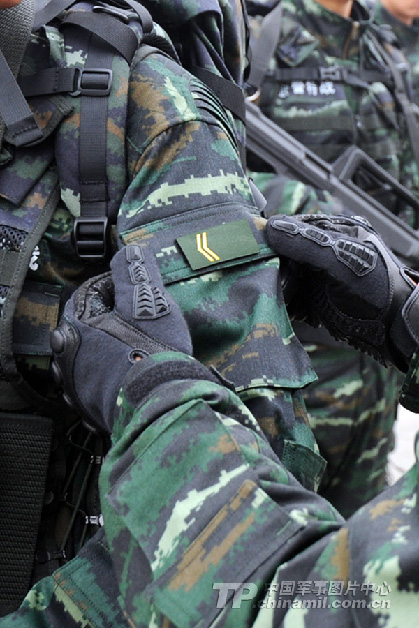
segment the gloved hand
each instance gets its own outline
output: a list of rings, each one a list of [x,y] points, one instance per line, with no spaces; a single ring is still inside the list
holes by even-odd
[[[126,375],[136,360],[153,353],[165,351],[179,351],[190,355],[192,351],[191,338],[185,321],[177,305],[171,298],[164,288],[154,256],[138,245],[129,245],[117,253],[111,261],[111,272],[89,279],[77,290],[66,304],[63,317],[51,336],[51,344],[54,356],[53,367],[56,379],[63,385],[66,400],[80,413],[87,425],[94,429],[111,432],[115,405],[118,393]]]
[[[406,267],[395,257],[372,227],[363,218],[319,215],[277,216],[269,219],[266,229],[267,239],[271,247],[285,262],[284,296],[291,316],[315,326],[324,325],[336,339],[344,340],[354,347],[368,353],[385,365],[393,364],[405,373],[411,357],[419,342],[419,287],[419,273]]]

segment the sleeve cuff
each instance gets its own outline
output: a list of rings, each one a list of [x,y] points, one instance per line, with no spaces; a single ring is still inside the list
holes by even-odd
[[[222,383],[213,372],[192,357],[182,353],[174,352],[163,352],[154,354],[143,359],[136,363],[129,371],[123,382],[122,388],[125,394],[127,401],[135,407],[139,405],[154,389],[167,382],[189,379],[196,380],[206,380],[218,384]]]

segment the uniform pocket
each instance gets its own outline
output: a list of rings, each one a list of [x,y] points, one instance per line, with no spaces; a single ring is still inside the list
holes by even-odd
[[[279,563],[278,554],[301,526],[290,518],[285,511],[261,489],[255,468],[249,464],[226,422],[202,402],[197,402],[184,413],[161,418],[147,429],[135,443],[136,456],[120,476],[106,498],[119,520],[118,528],[123,536],[128,532],[130,552],[113,551],[114,567],[118,578],[129,584],[123,590],[120,603],[135,626],[149,621],[145,614],[147,603],[177,626],[209,626],[223,609],[219,607],[219,583],[260,582],[271,573],[270,559],[274,553]],[[140,571],[149,573],[142,593],[139,589]],[[243,436],[247,441],[253,433],[235,423],[237,429],[245,430]],[[252,443],[245,446],[257,447],[257,439],[251,436]],[[231,588],[226,601],[233,596],[235,588]],[[139,565],[133,565],[134,557],[138,557]],[[136,580],[126,576],[138,573]]]

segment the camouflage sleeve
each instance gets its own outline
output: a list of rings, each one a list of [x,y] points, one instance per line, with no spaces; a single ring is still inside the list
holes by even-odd
[[[262,435],[256,421],[236,395],[218,384],[194,378],[196,360],[179,354],[160,354],[146,359],[136,367],[133,381],[127,383],[119,399],[112,446],[103,468],[100,486],[106,533],[120,594],[120,603],[131,626],[213,626],[251,626],[260,612],[263,627],[271,626],[270,610],[258,607],[276,570],[281,566],[281,579],[304,579],[316,561],[329,535],[341,526],[343,520],[326,501],[302,487],[278,461]],[[151,380],[158,383],[151,394],[138,403],[144,381]],[[180,368],[183,362],[184,379],[172,378]]]
[[[302,182],[283,175],[276,174],[269,172],[259,172],[248,169],[248,175],[265,197],[267,203],[263,212],[265,217],[269,217],[278,214],[294,215],[295,214],[335,214],[341,212],[342,208],[338,202],[327,192],[323,190],[318,190]]]
[[[310,628],[318,624],[327,628],[361,626],[372,628],[415,627],[418,613],[417,532],[417,465],[401,480],[345,522],[322,497],[303,488],[278,461],[250,413],[234,393],[214,382],[214,377],[195,360],[182,354],[169,353],[152,355],[133,367],[118,398],[112,445],[103,468],[100,483],[105,528],[88,543],[74,560],[32,588],[19,610],[0,620],[0,628],[66,628],[191,627],[270,628],[276,626]]]
[[[418,598],[416,497],[417,493],[417,467],[345,523],[324,499],[304,489],[278,461],[246,408],[232,392],[211,382],[194,378],[195,360],[178,354],[165,354],[142,363],[133,377],[133,383],[153,372],[153,381],[158,383],[151,394],[138,404],[133,384],[127,384],[120,398],[111,452],[103,470],[101,491],[110,555],[120,591],[120,601],[125,617],[134,626],[225,626],[244,627],[361,625],[371,627],[414,626],[419,608]],[[169,361],[179,362],[184,363],[184,379],[173,379]]]
[[[190,329],[195,357],[207,366],[212,365],[230,382],[261,424],[277,454],[307,487],[317,486],[325,465],[310,429],[300,390],[316,378],[308,357],[295,335],[287,314],[278,277],[279,260],[264,239],[264,221],[260,216],[238,154],[229,118],[219,103],[204,85],[161,54],[152,53],[139,62],[132,73],[129,104],[127,153],[130,182],[119,210],[118,221],[119,244],[140,243],[154,252],[165,284],[179,305]]]

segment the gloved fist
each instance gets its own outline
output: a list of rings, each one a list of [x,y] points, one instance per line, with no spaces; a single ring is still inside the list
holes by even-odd
[[[359,217],[316,215],[278,216],[269,219],[266,229],[267,239],[271,247],[285,262],[284,296],[291,316],[315,326],[324,325],[336,339],[343,340],[356,348],[368,353],[384,364],[393,364],[403,371],[407,370],[411,356],[419,343],[419,287],[419,273],[404,266],[392,253],[367,221]]]
[[[165,290],[153,255],[138,245],[129,245],[117,253],[111,261],[111,272],[90,279],[80,287],[66,304],[63,317],[51,336],[51,344],[54,356],[53,367],[56,379],[62,383],[67,402],[74,406],[84,419],[85,423],[94,429],[111,432],[115,405],[119,390],[127,373],[136,360],[151,354],[164,351],[179,351],[190,355],[192,351],[190,335],[185,321],[178,307]]]

